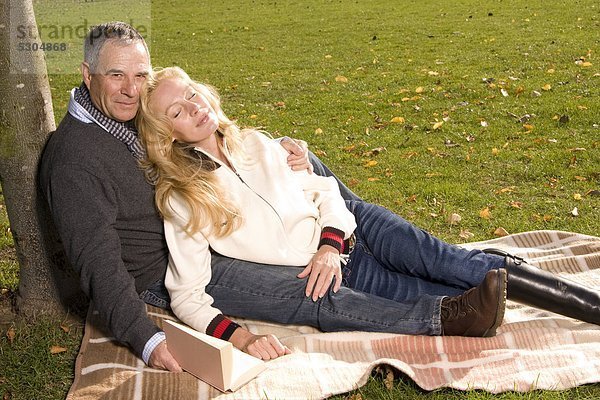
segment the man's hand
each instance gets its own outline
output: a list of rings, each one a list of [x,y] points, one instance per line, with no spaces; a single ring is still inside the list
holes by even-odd
[[[257,358],[264,360],[271,360],[287,354],[291,354],[291,350],[282,344],[277,337],[271,334],[267,335],[256,335],[240,327],[239,326],[233,333],[229,340],[235,347]]]
[[[150,356],[149,361],[149,366],[153,368],[171,371],[172,372],[182,372],[181,368],[177,362],[168,350],[166,340],[163,340],[153,351]]]
[[[308,155],[308,147],[306,142],[302,140],[298,140],[292,139],[288,137],[283,137],[280,142],[281,145],[289,154],[287,161],[292,170],[297,171],[308,170],[309,174],[313,172],[313,167],[309,160]]]
[[[297,277],[302,279],[309,276],[305,293],[307,297],[312,294],[313,302],[324,296],[329,288],[334,278],[335,282],[333,289],[334,293],[338,291],[341,285],[342,275],[339,254],[338,250],[332,246],[326,245],[322,245],[307,266]]]

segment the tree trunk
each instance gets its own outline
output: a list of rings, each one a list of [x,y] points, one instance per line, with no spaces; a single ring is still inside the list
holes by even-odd
[[[0,177],[7,211],[20,267],[20,277],[17,304],[18,311],[27,316],[43,313],[62,312],[79,295],[78,284],[65,256],[52,223],[48,209],[38,185],[37,172],[39,159],[49,133],[55,129],[50,89],[42,50],[32,51],[19,50],[18,43],[24,40],[32,42],[32,38],[22,39],[17,38],[17,27],[37,27],[31,0],[0,0],[1,9],[0,18]]]

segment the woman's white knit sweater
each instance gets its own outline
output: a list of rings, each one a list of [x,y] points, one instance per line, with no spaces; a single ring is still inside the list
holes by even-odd
[[[187,324],[204,333],[208,325],[221,312],[212,306],[213,300],[204,290],[211,278],[211,258],[210,249],[229,257],[262,263],[286,266],[306,266],[318,248],[323,227],[332,227],[343,232],[346,240],[356,227],[355,218],[347,209],[334,178],[310,174],[306,171],[293,172],[287,164],[287,153],[279,143],[258,132],[252,132],[244,138],[242,145],[245,158],[236,158],[226,155],[233,168],[223,165],[213,158],[220,166],[214,171],[222,188],[238,208],[242,221],[241,226],[230,235],[218,238],[213,235],[209,225],[190,237],[183,229],[191,215],[181,198],[174,196],[168,200],[175,217],[165,221],[165,232],[170,254],[170,258],[165,281],[171,297],[171,306],[176,315]]]

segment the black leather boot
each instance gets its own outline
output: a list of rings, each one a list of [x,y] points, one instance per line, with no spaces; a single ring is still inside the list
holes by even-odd
[[[508,272],[507,289],[507,299],[583,321],[600,325],[600,291],[589,288],[529,264],[522,258],[498,249],[484,249],[484,253],[495,254],[505,257],[505,268]]]

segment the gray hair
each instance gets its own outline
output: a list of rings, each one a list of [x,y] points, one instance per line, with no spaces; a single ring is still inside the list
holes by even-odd
[[[96,72],[100,52],[104,45],[109,41],[124,46],[134,44],[140,41],[144,46],[149,57],[148,47],[144,39],[138,31],[130,25],[123,22],[115,21],[93,26],[88,33],[84,42],[84,60],[89,66],[91,73]]]

